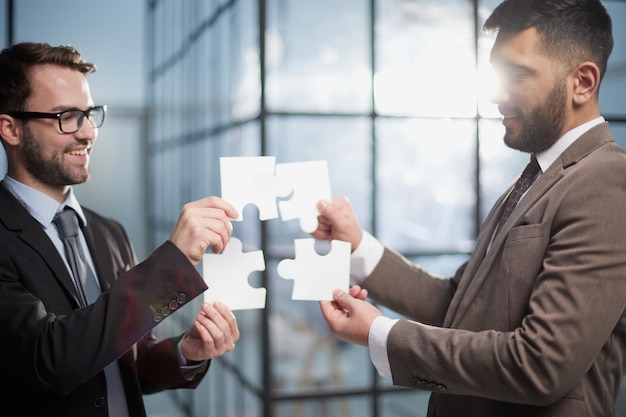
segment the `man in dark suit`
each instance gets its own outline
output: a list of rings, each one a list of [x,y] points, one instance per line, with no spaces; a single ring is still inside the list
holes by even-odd
[[[333,301],[321,302],[322,313],[336,337],[369,347],[370,357],[381,375],[391,377],[395,385],[433,391],[428,415],[440,417],[547,417],[615,416],[615,402],[626,367],[626,153],[616,143],[599,110],[598,91],[613,44],[610,18],[600,0],[505,0],[487,19],[485,29],[498,31],[490,61],[503,82],[494,100],[504,118],[506,145],[535,156],[540,168],[533,182],[497,233],[496,229],[510,188],[496,204],[483,224],[469,260],[449,280],[429,274],[362,231],[348,201],[342,197],[320,203],[320,223],[315,238],[348,240],[353,247],[353,287],[349,294],[337,290]],[[364,299],[368,296],[409,318],[392,321]]]
[[[161,321],[205,291],[207,287],[196,268],[208,247],[218,253],[228,244],[232,230],[230,221],[239,215],[231,205],[216,196],[185,204],[169,239],[139,264],[128,236],[120,224],[80,205],[71,188],[90,179],[89,159],[105,114],[105,107],[94,106],[86,76],[95,70],[94,65],[84,61],[74,48],[67,46],[54,47],[43,43],[20,43],[0,52],[0,134],[7,157],[8,173],[0,185],[0,360],[0,370],[5,382],[0,392],[2,415],[98,416],[121,417],[145,416],[142,395],[166,389],[196,387],[208,370],[209,360],[232,350],[239,336],[236,319],[225,305],[203,303],[190,329],[178,337],[158,341],[151,332]],[[80,297],[82,287],[75,282],[57,227],[53,223],[56,215],[67,206],[77,213],[82,232],[78,235],[87,251],[86,261],[93,275],[91,283],[100,287],[88,303]]]

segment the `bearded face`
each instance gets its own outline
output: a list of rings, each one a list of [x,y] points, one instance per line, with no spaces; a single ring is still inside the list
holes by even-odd
[[[520,126],[518,134],[515,129],[507,127],[505,132],[504,141],[507,146],[525,152],[539,152],[547,149],[555,143],[561,135],[565,124],[566,112],[566,102],[567,98],[566,89],[566,81],[564,80],[551,90],[546,99],[534,108],[527,111],[518,107],[515,111]]]
[[[89,180],[91,175],[88,165],[82,165],[70,164],[64,161],[65,156],[69,150],[62,148],[48,146],[46,142],[39,140],[33,133],[25,122],[23,132],[22,145],[20,149],[21,157],[28,172],[41,183],[56,187],[83,183]]]

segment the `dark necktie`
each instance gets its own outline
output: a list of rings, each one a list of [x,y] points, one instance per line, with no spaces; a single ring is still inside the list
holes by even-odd
[[[81,302],[81,305],[85,306],[95,301],[101,293],[95,277],[88,267],[85,255],[81,244],[79,240],[79,228],[77,216],[73,209],[67,208],[56,215],[54,221],[60,233],[65,249],[68,262],[72,271]]]
[[[101,292],[95,277],[88,266],[83,248],[79,240],[79,227],[77,215],[73,209],[66,207],[63,211],[57,214],[53,221],[59,230],[65,249],[68,262],[72,271],[82,307],[92,303],[97,299]],[[104,369],[107,384],[109,417],[128,417],[128,409],[121,376],[116,360]]]
[[[513,189],[505,202],[505,206],[496,229],[496,236],[504,224],[513,210],[515,208],[522,196],[532,184],[536,176],[540,172],[540,167],[534,155],[531,155],[531,159],[530,161],[515,184]]]

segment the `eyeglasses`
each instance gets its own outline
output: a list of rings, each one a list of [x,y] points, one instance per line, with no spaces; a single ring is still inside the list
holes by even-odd
[[[104,106],[98,106],[85,110],[69,110],[58,113],[30,112],[6,112],[6,114],[21,120],[40,119],[57,119],[59,124],[60,131],[68,134],[77,132],[81,127],[85,118],[89,120],[91,127],[95,129],[101,127],[103,124],[107,107],[105,104]]]

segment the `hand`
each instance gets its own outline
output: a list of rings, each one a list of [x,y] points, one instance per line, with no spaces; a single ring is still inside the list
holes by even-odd
[[[325,201],[320,201],[317,206],[320,214],[318,217],[318,228],[310,235],[319,240],[342,240],[350,243],[352,251],[356,249],[362,240],[363,233],[352,207],[347,198],[343,197],[334,197],[331,202]]]
[[[169,239],[187,256],[192,265],[197,266],[202,259],[208,247],[212,246],[213,253],[219,253],[224,250],[232,235],[232,226],[231,221],[239,217],[236,209],[230,204],[221,198],[213,196],[185,204]]]
[[[219,302],[213,304],[203,303],[201,307],[202,311],[197,314],[195,322],[182,342],[181,349],[183,356],[189,361],[201,361],[211,359],[222,355],[235,349],[235,342],[239,339],[240,335],[235,317],[227,306]]]
[[[320,307],[324,318],[329,325],[330,329],[335,336],[342,340],[364,346],[368,346],[368,340],[370,328],[374,319],[382,314],[377,308],[362,299],[356,298],[345,292],[340,290],[335,290],[333,295],[334,301],[320,301]],[[357,293],[362,295],[360,287]]]
[[[353,285],[349,290],[349,295],[360,300],[364,300],[366,299],[368,295],[368,291],[366,289],[362,289],[359,285]]]

